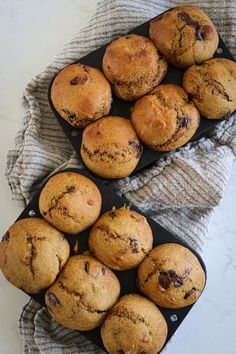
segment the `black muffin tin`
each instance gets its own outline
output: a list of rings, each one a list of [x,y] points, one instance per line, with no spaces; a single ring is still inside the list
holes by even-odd
[[[83,129],[76,129],[63,119],[55,109],[51,100],[51,87],[55,76],[50,84],[49,88],[48,97],[50,105],[54,114],[58,120],[61,126],[76,152],[80,160],[83,162],[80,153]],[[136,174],[140,170],[153,163],[162,157],[168,154],[168,152],[157,152],[144,145],[144,148],[142,156],[132,175]],[[80,63],[94,67],[102,70],[102,59],[108,44],[103,46],[78,60],[74,63]],[[120,100],[113,93],[113,101],[111,110],[109,115],[115,115],[130,118],[130,109],[134,103]],[[164,84],[170,83],[182,86],[182,79],[185,70],[177,68],[169,64],[167,74],[161,83]],[[212,128],[219,124],[221,120],[209,120],[201,117],[201,122],[199,127],[190,141],[193,141],[198,139]],[[223,40],[220,37],[219,46],[214,56],[216,58],[228,58],[226,59],[235,60]],[[150,21],[148,21],[129,32],[135,34],[149,37],[149,25]]]
[[[119,197],[113,190],[109,188],[96,178],[78,169],[71,168],[56,173],[70,171],[79,173],[91,179],[98,187],[102,196],[102,204],[101,213],[111,210],[114,207],[119,208],[130,203],[123,198]],[[178,237],[170,233],[160,225],[133,206],[129,208],[136,211],[145,216],[152,230],[154,238],[153,247],[166,243],[177,243],[186,247],[192,251],[197,257],[206,275],[206,268],[204,263],[198,253],[186,244],[181,241]],[[168,325],[168,336],[165,344],[169,341],[194,304],[186,307],[178,309],[171,309],[159,308],[165,318]],[[136,284],[136,270],[129,270],[120,272],[114,271],[120,281],[121,287],[121,296],[128,293],[136,293],[140,294]],[[74,248],[76,241],[78,240],[79,255],[80,254],[88,250],[88,236],[91,229],[87,229],[79,234],[73,235],[64,234],[70,245],[70,255],[75,255]],[[17,220],[18,220],[30,217],[42,217],[39,211],[39,196],[43,186],[24,210]],[[100,335],[100,327],[91,331],[80,332],[105,351]],[[45,306],[44,297],[44,292],[36,295],[27,294],[39,303]]]

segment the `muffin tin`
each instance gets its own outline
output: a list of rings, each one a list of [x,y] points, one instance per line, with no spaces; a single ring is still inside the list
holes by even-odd
[[[53,112],[71,143],[79,158],[82,162],[80,151],[83,130],[74,128],[61,117],[54,108],[53,104],[50,97],[51,95],[51,88],[54,78],[53,79],[49,87],[48,96],[49,102]],[[144,145],[144,148],[142,156],[132,175],[134,175],[142,169],[153,163],[164,156],[168,154],[168,152],[157,152]],[[101,47],[75,62],[95,67],[102,70],[102,60],[106,47],[109,43],[106,45]],[[134,103],[120,100],[113,94],[113,101],[110,115],[116,115],[128,118],[130,117],[130,109]],[[169,64],[167,73],[162,82],[163,84],[170,83],[182,86],[182,78],[185,70],[174,67]],[[221,120],[209,120],[201,117],[201,123],[196,133],[190,141],[193,141],[198,139],[204,134],[221,122]],[[216,58],[226,58],[234,61],[234,59],[224,42],[220,37],[219,40],[219,46],[214,56]],[[149,25],[150,21],[148,21],[128,33],[131,33],[149,37]]]
[[[92,177],[87,173],[75,168],[71,168],[59,172],[63,172],[70,171],[79,173],[89,178],[96,184],[102,195],[102,203],[101,214],[112,209],[113,206],[119,208],[129,203],[125,199],[120,197],[114,193],[114,191],[106,186],[96,178]],[[177,243],[186,247],[192,251],[197,256],[204,271],[206,274],[206,268],[203,261],[197,252],[192,249],[186,244],[181,241],[178,237],[171,234],[157,223],[140,211],[135,207],[131,206],[131,209],[137,211],[145,216],[147,219],[153,232],[153,247],[165,243]],[[191,309],[194,304],[186,307],[178,309],[174,309],[159,308],[168,323],[168,335],[166,343],[168,342]],[[121,283],[121,296],[128,293],[140,293],[136,285],[136,270],[129,270],[120,272],[114,271]],[[64,234],[66,237],[70,245],[70,254],[73,255],[77,253],[73,252],[78,239],[78,249],[80,254],[88,250],[88,237],[90,229],[88,229],[79,234],[73,235]],[[17,220],[29,217],[38,217],[42,218],[38,206],[40,193],[44,185],[43,185],[39,191],[21,214]],[[100,327],[91,331],[80,332],[93,342],[104,350],[104,349],[100,335]],[[44,292],[36,295],[29,294],[32,298],[44,306]]]

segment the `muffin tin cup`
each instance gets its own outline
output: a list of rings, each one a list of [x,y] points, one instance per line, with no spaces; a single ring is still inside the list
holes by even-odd
[[[125,205],[130,205],[127,200],[116,195],[113,190],[109,188],[96,178],[92,177],[86,172],[73,168],[58,171],[56,174],[63,172],[74,172],[82,174],[94,182],[97,186],[102,196],[102,203],[101,214],[112,209],[112,207],[120,208]],[[202,259],[196,251],[183,242],[176,236],[169,232],[149,217],[132,205],[129,209],[136,211],[145,216],[153,232],[153,247],[166,243],[177,243],[191,250],[197,257],[206,275],[206,268]],[[168,334],[165,346],[194,305],[194,304],[183,308],[175,309],[169,309],[158,307],[166,320],[168,327]],[[136,284],[137,274],[137,269],[124,271],[114,271],[120,281],[121,287],[121,292],[120,296],[130,293],[136,293],[141,294]],[[88,237],[91,228],[75,235],[64,234],[70,245],[70,256],[77,254],[73,251],[78,240],[78,253],[81,254],[84,252],[89,250],[88,245]],[[40,193],[46,183],[45,183],[31,201],[21,214],[17,220],[29,217],[42,217],[39,211],[39,199]],[[104,350],[100,334],[100,327],[91,331],[80,332],[87,338]],[[39,303],[45,306],[44,297],[44,292],[35,295],[31,294],[27,294]]]
[[[55,109],[51,100],[51,87],[55,77],[54,77],[51,82],[49,87],[48,96],[49,103],[54,114],[72,145],[80,160],[83,162],[80,151],[83,129],[75,128],[65,121]],[[159,152],[152,150],[145,145],[144,146],[143,154],[138,164],[131,175],[135,175],[139,171],[163,157],[167,155],[170,152]],[[74,62],[95,67],[102,70],[102,59],[108,44],[103,46],[87,55]],[[120,100],[113,93],[113,101],[111,110],[109,115],[115,115],[130,118],[130,110],[134,103],[135,102],[128,102]],[[182,80],[185,70],[183,69],[177,68],[169,64],[167,73],[161,83],[162,84],[176,84],[182,87]],[[222,120],[212,120],[201,117],[201,122],[199,127],[190,141],[196,141],[211,129],[217,126]],[[217,50],[215,53],[214,58],[226,58],[234,61],[233,57],[223,40],[219,36],[219,45]],[[151,20],[128,32],[131,34],[135,34],[145,36],[149,38],[149,25]],[[225,118],[229,119],[229,116]]]

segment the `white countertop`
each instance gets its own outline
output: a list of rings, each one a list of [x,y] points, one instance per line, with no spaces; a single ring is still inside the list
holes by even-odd
[[[9,188],[4,176],[7,151],[14,146],[14,138],[17,131],[21,126],[23,111],[21,103],[22,93],[28,81],[42,70],[69,37],[83,25],[95,8],[97,0],[42,0],[38,1],[26,0],[0,0],[0,46],[1,50],[0,59],[0,108],[0,121],[1,125],[0,138],[0,174],[1,178],[0,189],[1,200],[0,207],[1,222],[0,227],[0,235],[4,234],[9,225],[15,220],[21,210],[12,202]],[[166,350],[165,354],[235,354],[236,350],[235,322],[236,312],[236,219],[235,211],[236,197],[236,165],[234,165],[231,175],[222,203],[216,210],[209,228],[209,232],[203,257],[208,270],[208,281],[206,290],[178,331]],[[17,331],[17,322],[22,307],[29,298],[12,286],[0,274],[0,354],[17,354],[22,352],[22,347]]]

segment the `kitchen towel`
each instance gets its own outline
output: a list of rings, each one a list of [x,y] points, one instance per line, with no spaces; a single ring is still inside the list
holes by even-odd
[[[48,86],[52,78],[60,69],[147,20],[172,7],[189,2],[174,0],[157,1],[135,0],[105,0],[98,3],[96,11],[86,26],[79,31],[64,47],[44,70],[28,84],[24,94],[25,113],[22,128],[17,135],[14,149],[9,151],[6,174],[14,199],[23,204],[27,203],[42,181],[51,173],[66,167],[82,167],[63,132],[52,113],[48,103]],[[222,197],[236,153],[236,123],[235,116],[220,123],[217,128],[198,141],[190,144],[176,152],[171,153],[135,176],[111,183],[114,189],[173,233],[177,235],[191,246],[201,252],[206,238],[207,226],[214,207],[218,205]],[[77,332],[62,328],[59,324],[51,319],[47,311],[31,299],[23,309],[19,322],[19,331],[24,347],[24,353],[83,353],[102,352]],[[234,0],[223,1],[210,0],[206,1],[191,1],[191,3],[202,7],[209,15],[234,56],[236,55],[236,4]]]

